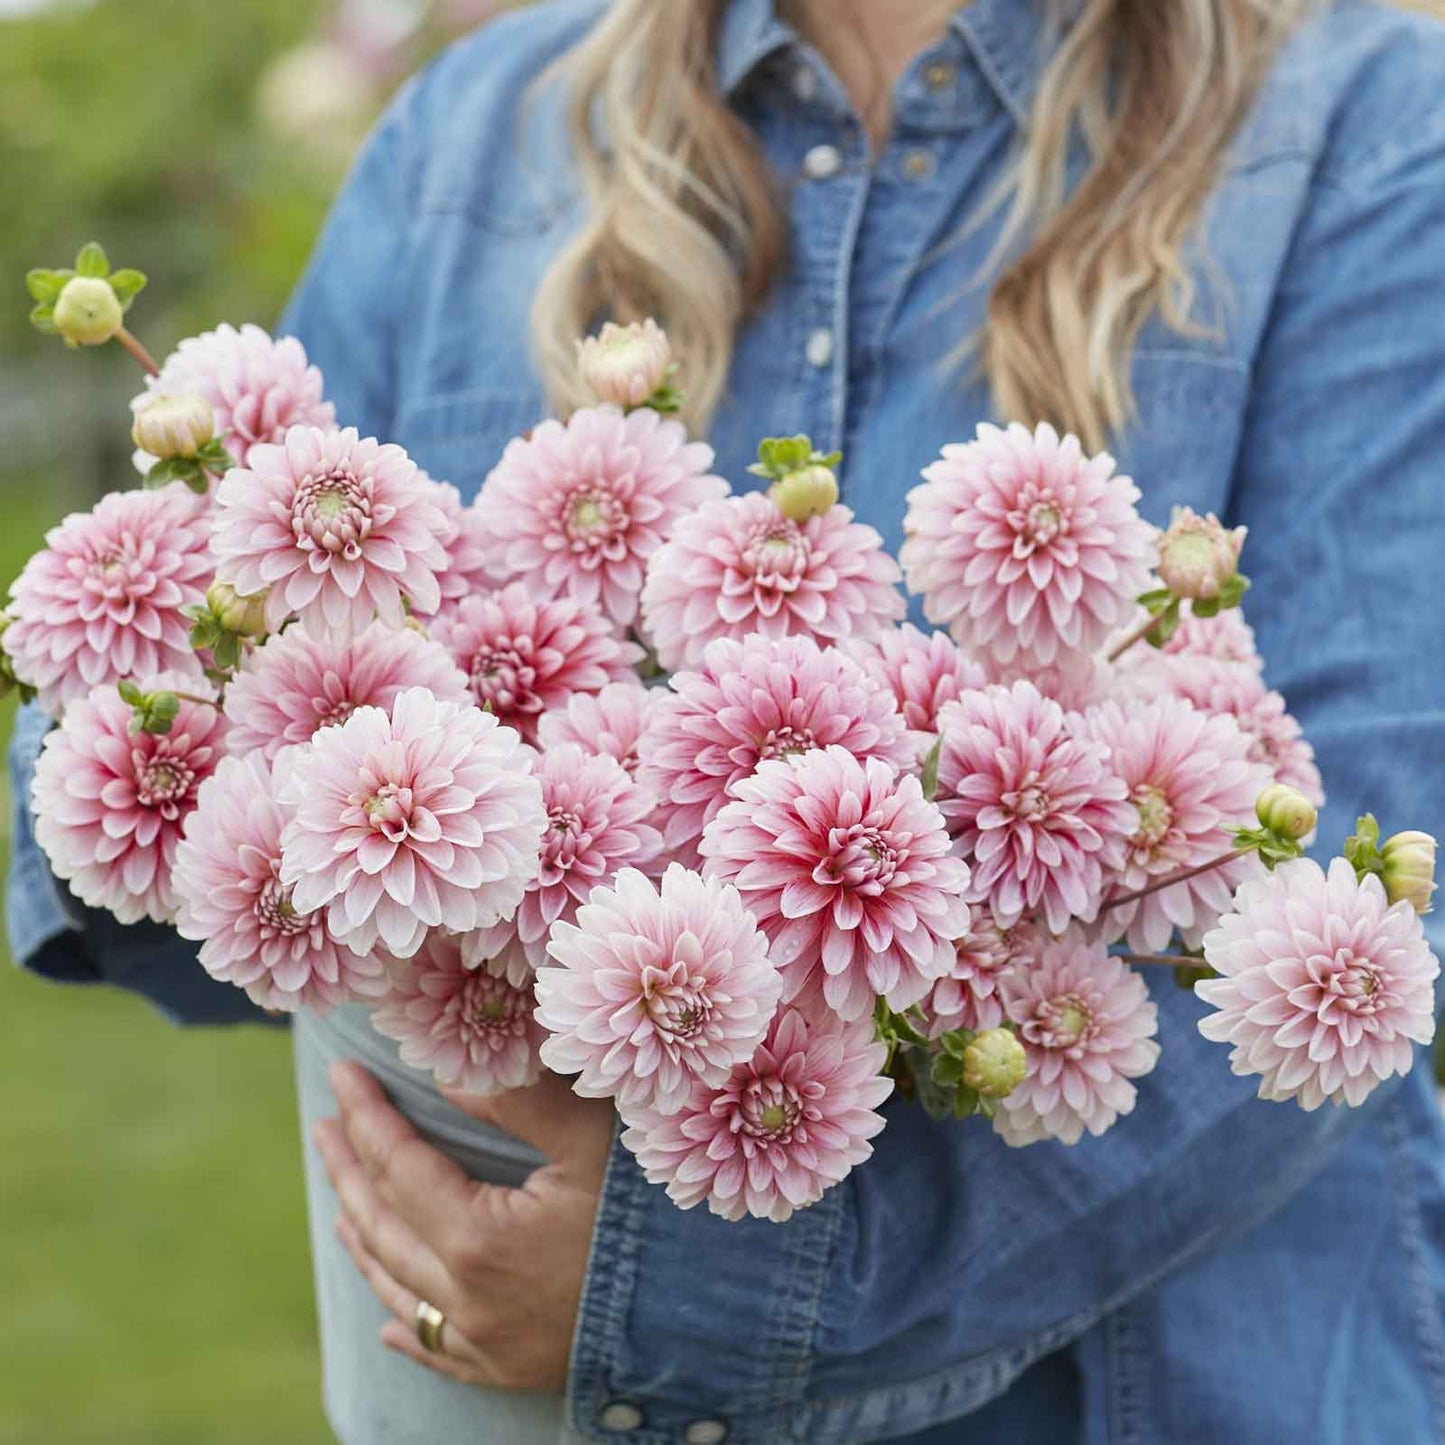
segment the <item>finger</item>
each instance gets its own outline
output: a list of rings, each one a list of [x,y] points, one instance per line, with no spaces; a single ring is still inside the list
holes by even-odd
[[[460,1222],[471,1222],[482,1187],[449,1158],[425,1142],[389,1101],[373,1077],[357,1065],[345,1063],[333,1066],[329,1077],[340,1108],[341,1121],[352,1149],[383,1197],[414,1230],[442,1253],[455,1242]]]
[[[421,1366],[469,1385],[482,1386],[490,1385],[492,1380],[476,1367],[445,1353],[427,1352],[417,1339],[414,1331],[400,1321],[393,1318],[382,1327],[380,1338],[385,1347],[409,1358]]]
[[[455,1288],[451,1275],[433,1251],[381,1198],[351,1147],[344,1131],[335,1119],[321,1119],[313,1134],[343,1212],[369,1254],[399,1282],[444,1310],[455,1305]]]
[[[537,1148],[553,1163],[599,1175],[610,1148],[615,1115],[611,1099],[585,1099],[574,1094],[567,1079],[548,1071],[535,1085],[484,1097],[444,1088],[442,1094],[453,1106]]]

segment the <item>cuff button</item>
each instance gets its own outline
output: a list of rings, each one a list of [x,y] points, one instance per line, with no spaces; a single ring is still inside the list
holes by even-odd
[[[686,1427],[683,1437],[684,1445],[722,1445],[729,1433],[729,1427],[724,1421],[713,1419],[702,1419],[693,1422]]]
[[[601,1428],[610,1432],[629,1432],[640,1428],[644,1421],[643,1413],[636,1405],[625,1401],[615,1401],[608,1404],[599,1412],[598,1421]]]

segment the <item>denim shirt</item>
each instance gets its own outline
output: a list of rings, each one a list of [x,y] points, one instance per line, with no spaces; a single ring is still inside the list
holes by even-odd
[[[939,1124],[894,1103],[872,1161],[784,1226],[677,1211],[618,1148],[608,1172],[573,1358],[569,1407],[584,1438],[666,1445],[948,1441],[1396,1445],[1445,1438],[1445,1144],[1427,1063],[1356,1111],[1262,1103],[1195,1028],[1202,1006],[1168,977],[1151,977],[1164,1053],[1132,1113],[1101,1138],[1011,1150],[976,1121]],[[1251,527],[1249,616],[1277,685],[1314,740],[1329,797],[1319,836],[1334,851],[1365,806],[1387,826],[1445,832],[1445,590],[1434,573],[1445,547],[1445,30],[1416,15],[1350,0],[1321,10],[1288,42],[1233,146],[1193,248],[1198,335],[1146,324],[1132,364],[1138,416],[1114,448],[1156,522],[1181,502]],[[760,140],[782,184],[793,244],[785,276],[739,338],[729,391],[712,433],[721,472],[741,488],[758,437],[800,431],[844,453],[843,498],[897,548],[906,492],[939,448],[993,415],[985,384],[953,356],[983,324],[997,217],[986,204],[1020,138],[1049,38],[1039,0],[973,0],[897,85],[893,136],[874,154],[836,79],[763,0],[731,0],[718,41],[718,83]],[[530,300],[545,267],[584,216],[555,94],[532,83],[598,16],[598,0],[521,9],[454,49],[403,91],[356,165],[286,322],[324,370],[341,419],[406,447],[428,471],[474,493],[505,443],[546,411],[525,345]],[[240,993],[197,987],[198,970],[154,932],[126,952],[54,886],[21,821],[8,904],[16,953],[62,975],[120,976],[193,1019],[239,1015]],[[21,795],[42,724],[30,717],[15,748]]]

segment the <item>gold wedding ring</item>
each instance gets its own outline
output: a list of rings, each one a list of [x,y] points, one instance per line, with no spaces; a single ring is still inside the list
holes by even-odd
[[[446,1323],[446,1317],[441,1311],[427,1301],[418,1299],[414,1315],[414,1329],[420,1344],[429,1353],[438,1354],[443,1352],[443,1333]]]

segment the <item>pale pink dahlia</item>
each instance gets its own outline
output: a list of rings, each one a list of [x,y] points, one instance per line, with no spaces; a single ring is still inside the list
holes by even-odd
[[[1230,716],[1202,713],[1180,698],[1165,698],[1135,703],[1108,702],[1088,713],[1089,732],[1109,749],[1113,769],[1123,778],[1138,815],[1137,827],[1127,840],[1124,866],[1105,877],[1113,895],[1130,894],[1156,879],[1204,864],[1232,850],[1236,829],[1254,825],[1254,801],[1271,779],[1268,769],[1252,760],[1250,741]],[[1100,914],[1105,938],[1111,941],[1127,934],[1130,947],[1142,953],[1164,950],[1176,928],[1191,946],[1229,907],[1233,889],[1262,869],[1252,853]]]
[[[709,472],[714,454],[709,446],[688,442],[683,426],[644,408],[625,415],[610,405],[576,410],[565,425],[550,419],[509,444],[475,504],[488,542],[490,570],[504,579],[525,578],[532,587],[570,595],[600,608],[617,625],[628,628],[635,620],[647,562],[672,532],[679,519],[727,492],[727,483]]]
[[[1312,859],[1291,860],[1239,889],[1234,906],[1204,938],[1205,959],[1220,977],[1197,982],[1195,992],[1218,1011],[1198,1023],[1205,1038],[1233,1045],[1229,1062],[1236,1075],[1260,1074],[1259,1097],[1279,1101],[1293,1098],[1310,1111],[1326,1101],[1357,1106],[1380,1083],[1413,1067],[1413,1044],[1430,1044],[1435,1032],[1433,987],[1440,965],[1425,941],[1419,917],[1407,900],[1391,905],[1377,876],[1358,878],[1347,860],[1335,858],[1326,875]]]
[[[46,547],[32,556],[12,586],[5,646],[18,678],[36,689],[41,707],[54,715],[98,685],[129,677],[146,678],[168,670],[200,678],[203,671],[189,643],[190,624],[182,609],[203,602],[212,572],[208,531],[194,496],[179,484],[159,490],[111,493],[90,512],[72,514],[45,535]]]
[[[441,606],[445,607],[477,592],[494,590],[501,582],[488,570],[486,541],[482,520],[476,508],[463,505],[459,491],[451,484],[429,480],[428,496],[443,514],[447,524],[447,534],[443,541],[446,562],[438,576]]]
[[[636,775],[639,766],[638,747],[651,709],[659,697],[635,678],[628,682],[610,683],[596,694],[574,693],[563,707],[542,714],[537,726],[539,743],[545,750],[574,742],[588,752],[604,754],[619,762],[631,775]]]
[[[768,936],[789,1000],[820,985],[827,1004],[846,1020],[871,1016],[878,995],[899,1011],[917,1002],[955,966],[955,941],[968,931],[968,866],[953,854],[943,818],[913,776],[900,777],[881,759],[860,760],[838,746],[766,763],[734,787],[734,799],[707,826],[701,844],[707,875],[732,882]]]
[[[33,776],[35,835],[56,873],[86,905],[111,911],[121,922],[169,921],[177,905],[171,871],[186,817],[195,805],[197,791],[224,754],[225,721],[217,707],[181,700],[169,734],[131,733],[132,709],[108,683],[68,705],[61,725],[47,736]],[[164,674],[143,680],[147,691],[178,685],[203,690],[208,684]]]
[[[752,493],[718,500],[679,521],[671,539],[650,562],[642,598],[644,626],[664,670],[697,665],[711,640],[757,634],[773,639],[802,634],[825,644],[849,637],[871,638],[904,617],[899,571],[876,530],[854,521],[852,512],[841,504],[799,523],[788,519],[765,493]]]
[[[1268,767],[1275,781],[1297,788],[1317,808],[1324,804],[1324,791],[1312,748],[1281,694],[1268,688],[1258,671],[1249,665],[1181,655],[1166,659],[1169,689],[1204,711],[1232,716],[1250,741],[1250,758]]]
[[[310,744],[284,752],[278,763],[280,801],[293,812],[283,834],[282,882],[291,887],[293,906],[306,913],[326,907],[329,930],[354,950],[367,953],[379,942],[400,958],[414,954],[432,927],[461,933],[490,926],[513,913],[537,870],[537,849],[547,821],[531,754],[516,733],[477,708],[440,701],[422,687],[401,691],[389,713],[378,707],[361,707],[341,726],[324,729]]]
[[[717,1088],[695,1083],[680,1110],[665,1112],[654,1107],[625,1110],[622,1142],[636,1157],[650,1183],[665,1185],[669,1198],[684,1210],[706,1201],[710,1211],[732,1221],[750,1215],[783,1223],[795,1210],[813,1204],[873,1152],[869,1142],[885,1125],[877,1110],[892,1091],[892,1080],[881,1076],[887,1049],[874,1039],[871,1018],[849,1024],[821,1010],[785,1008],[778,1011],[764,1043]]]
[[[543,752],[535,768],[548,823],[540,843],[540,864],[516,912],[516,934],[533,967],[540,967],[546,958],[548,932],[559,919],[570,921],[595,887],[609,882],[621,867],[648,868],[662,851],[662,835],[648,823],[656,798],[611,757],[587,753],[573,744]]]
[[[1214,658],[1221,661],[1244,664],[1259,672],[1263,667],[1263,661],[1257,649],[1253,630],[1238,607],[1222,610],[1211,618],[1195,617],[1187,604],[1183,608],[1178,626],[1162,650],[1167,655],[1183,655]],[[1129,650],[1131,655],[1135,650],[1148,651],[1147,646]]]
[[[214,412],[216,435],[222,437],[238,466],[247,466],[252,445],[280,443],[289,427],[302,424],[329,430],[335,423],[334,407],[323,399],[321,371],[309,364],[301,343],[293,338],[273,339],[256,325],[244,325],[239,331],[225,323],[216,330],[183,340],[131,405],[137,414],[158,394],[204,396]],[[147,472],[155,459],[140,451],[134,460],[140,472]]]
[[[1041,911],[1051,931],[1060,933],[1072,919],[1092,920],[1100,903],[1105,870],[1116,870],[1123,862],[1125,841],[1137,827],[1137,815],[1106,746],[1091,737],[1079,714],[1069,714],[1026,681],[994,688],[965,694],[940,713],[939,807],[972,870],[969,901],[987,904],[996,922],[1007,929],[1025,915]]]
[[[431,485],[399,447],[361,438],[353,427],[328,433],[313,427],[294,427],[280,445],[258,444],[250,450],[247,467],[232,469],[216,489],[213,549],[217,558],[217,577],[245,597],[266,591],[266,626],[275,633],[293,613],[313,635],[336,642],[357,634],[376,616],[395,628],[404,624],[408,603],[423,614],[435,613],[441,598],[436,575],[446,567],[447,519],[431,498]]]
[[[925,483],[909,494],[901,559],[910,590],[922,595],[928,620],[948,627],[963,646],[1007,663],[1020,653],[1037,663],[1050,663],[1062,652],[1093,652],[1134,612],[1136,598],[1148,585],[1157,534],[1134,510],[1140,493],[1129,478],[1115,474],[1112,456],[1084,457],[1076,437],[1061,437],[1045,423],[1032,432],[1015,423],[1005,431],[983,423],[973,442],[945,447],[942,458],[924,471]]]
[[[267,762],[254,751],[248,757],[225,757],[201,786],[176,851],[172,879],[176,902],[175,925],[181,936],[201,943],[199,960],[210,976],[241,988],[261,1007],[289,1013],[305,1006],[319,1013],[352,999],[375,997],[385,986],[382,964],[376,955],[359,955],[330,938],[322,911],[302,913],[293,906],[292,891],[280,881],[281,838],[286,816],[274,795],[274,784]]]
[[[870,675],[891,692],[920,755],[925,755],[934,744],[940,707],[968,691],[985,686],[988,680],[984,668],[966,654],[945,632],[925,633],[907,622],[866,641],[854,639],[844,643],[844,650],[863,665]]]
[[[1049,1138],[1076,1144],[1085,1130],[1097,1136],[1134,1108],[1137,1090],[1131,1080],[1151,1071],[1158,1059],[1157,1014],[1143,978],[1099,945],[1071,935],[1046,943],[1034,963],[1011,971],[1000,983],[1007,1017],[1014,1023],[1027,1056],[1028,1070],[1023,1082],[998,1104],[993,1126],[1008,1145],[1017,1147]]]
[[[458,938],[432,933],[410,959],[386,959],[387,989],[370,1017],[375,1030],[399,1043],[400,1060],[414,1068],[430,1071],[439,1085],[485,1096],[534,1084],[543,1072],[538,1050],[546,1034],[537,1022],[530,980],[511,982],[505,966],[490,961],[475,969],[464,964]]]
[[[232,725],[226,742],[234,755],[258,752],[270,762],[286,747],[308,742],[319,729],[345,722],[359,706],[389,708],[404,688],[424,687],[441,701],[468,705],[473,698],[467,681],[443,646],[409,628],[393,629],[376,621],[348,643],[332,643],[314,639],[297,627],[272,636],[248,654],[226,690],[226,711]]]
[[[914,749],[891,695],[856,662],[835,648],[822,648],[804,636],[774,641],[759,636],[740,640],[722,639],[710,645],[698,670],[674,674],[669,691],[654,695],[650,720],[641,740],[639,777],[666,804],[665,841],[668,852],[683,862],[694,862],[703,828],[726,802],[734,785],[751,775],[762,760],[791,756],[836,744],[860,759],[878,757],[899,770],[914,764]]]
[[[999,982],[1016,967],[1029,967],[1046,937],[1042,930],[1021,922],[1010,928],[1000,928],[987,914],[975,914],[968,933],[956,942],[954,965],[948,974],[936,982],[920,1006],[929,1038],[963,1028],[980,1031],[1000,1025],[1005,1017]]]
[[[593,604],[572,596],[539,601],[525,582],[515,582],[499,590],[474,595],[447,609],[431,624],[431,633],[468,676],[475,701],[535,742],[539,717],[548,709],[565,706],[573,694],[598,692],[610,683],[637,677],[634,668],[643,655],[641,648],[619,636],[611,622]]]
[[[538,1020],[551,1035],[542,1046],[542,1060],[557,1073],[579,1076],[572,1087],[584,1097],[616,1097],[620,1107],[651,1107],[668,1114],[684,1107],[694,1084],[721,1088],[735,1065],[746,1063],[763,1040],[778,1003],[783,981],[768,957],[766,940],[733,888],[673,865],[664,873],[660,888],[637,869],[622,869],[612,886],[597,888],[572,922],[561,922],[553,929],[548,950],[554,962],[537,971]]]

